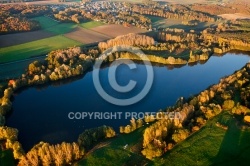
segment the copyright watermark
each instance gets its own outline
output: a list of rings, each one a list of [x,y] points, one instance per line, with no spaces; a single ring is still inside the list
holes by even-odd
[[[150,90],[153,83],[154,74],[153,72],[153,68],[151,63],[147,56],[139,49],[135,47],[129,46],[115,46],[115,47],[107,49],[106,51],[102,53],[100,57],[96,59],[96,61],[94,65],[93,76],[93,82],[96,90],[101,97],[108,102],[119,106],[126,106],[134,104],[138,102],[144,98],[148,93]],[[101,66],[104,60],[106,60],[108,56],[112,54],[118,52],[126,52],[131,53],[139,57],[138,59],[143,61],[144,64],[147,72],[147,74],[144,87],[143,88],[139,93],[132,97],[124,99],[122,99],[112,96],[105,91],[102,86],[100,80],[100,75],[99,74]],[[107,78],[112,89],[119,93],[127,93],[133,90],[136,86],[137,82],[133,80],[130,80],[127,85],[123,86],[119,85],[116,78],[116,71],[118,66],[122,64],[127,64],[122,61],[121,62],[119,58],[115,60],[110,64],[114,66],[114,70],[109,70],[108,74],[108,78]],[[128,66],[131,70],[137,68],[136,64],[131,60],[126,60],[130,62]]]
[[[171,119],[169,120],[177,119],[181,120],[183,119],[181,113],[179,112],[160,112],[162,113],[156,112],[69,112],[68,114],[68,118],[71,120],[80,120],[87,119],[100,120],[102,119],[107,120],[126,119],[133,119],[131,118],[138,119],[145,119],[146,116],[150,116],[154,118],[152,119]]]

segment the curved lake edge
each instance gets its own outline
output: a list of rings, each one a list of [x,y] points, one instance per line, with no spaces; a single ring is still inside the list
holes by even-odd
[[[72,83],[73,82],[83,78],[88,72],[92,72],[94,70],[93,67],[94,62],[92,62],[92,65],[88,65],[88,66],[84,72],[83,70],[83,73],[74,76],[53,81],[52,80],[46,81],[48,82],[34,84],[21,86],[22,87],[17,88],[14,90],[15,94],[18,94],[32,87],[40,89],[40,88],[43,89],[50,86],[59,86]],[[158,62],[150,61],[149,62],[153,65],[151,66],[163,67],[167,67],[168,70],[172,70],[176,68],[181,68],[187,65],[190,66],[194,66],[200,64],[202,65],[208,62],[211,56],[219,57],[223,57],[225,55],[232,53],[236,55],[243,55],[241,54],[248,55],[250,58],[250,52],[248,51],[242,51],[234,50],[224,53],[220,54],[216,53],[212,54],[207,60],[200,60],[193,62],[187,62],[183,64],[167,64]],[[108,61],[104,62],[101,66],[101,69],[108,68],[110,67],[111,63],[117,60],[132,60],[137,64],[145,64],[142,62],[144,61],[140,59],[126,58],[119,58],[112,61]],[[10,80],[12,79],[7,79]]]
[[[73,77],[71,78],[84,77],[84,75]],[[56,83],[61,81],[55,81],[54,83]],[[38,87],[43,86],[43,85],[38,85]],[[30,86],[27,87],[28,89]],[[158,64],[158,65],[161,65],[161,64]],[[165,66],[165,65],[162,65],[162,66]],[[68,79],[65,79],[65,80],[68,80]],[[19,90],[17,90],[17,93]],[[50,84],[48,84],[49,86]],[[33,84],[32,86],[34,86]],[[10,93],[12,93],[10,92]],[[243,67],[244,68],[244,67]],[[76,79],[77,80],[77,79]],[[53,83],[53,82],[52,82]],[[212,85],[211,86],[212,86]],[[209,87],[208,87],[209,88]],[[18,89],[19,89],[19,88]],[[21,88],[22,89],[22,88]],[[25,89],[24,90],[25,90]],[[11,95],[10,96],[11,96]]]

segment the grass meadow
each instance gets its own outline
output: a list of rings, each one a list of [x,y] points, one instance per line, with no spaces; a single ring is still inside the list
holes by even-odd
[[[43,16],[42,17],[38,17],[34,18],[36,20],[40,22],[43,31],[45,31],[49,32],[53,34],[53,36],[44,39],[36,40],[29,42],[1,48],[0,51],[0,63],[4,63],[14,61],[30,58],[36,56],[47,54],[49,52],[53,50],[65,48],[73,46],[78,46],[82,45],[82,43],[66,37],[62,35],[64,34],[71,31],[77,27],[77,24],[71,23],[60,23],[50,18]]]
[[[58,49],[66,48],[72,46],[78,46],[82,45],[82,43],[75,41],[63,36],[59,35],[57,36],[55,36],[44,39],[39,40],[26,43],[8,47],[2,48],[0,50],[0,62],[3,63],[7,62],[20,60],[30,58],[36,56],[47,54],[49,52],[53,50]]]
[[[70,32],[71,31],[78,26],[76,25],[78,24],[70,23],[61,23],[57,21],[47,17],[43,16],[39,17],[37,17],[33,19],[38,21],[39,21],[39,22],[43,31],[44,29],[45,31],[53,33],[54,35],[58,35]]]
[[[87,29],[89,29],[100,26],[105,25],[105,24],[99,21],[91,21],[83,23],[82,24],[81,22],[80,27]]]
[[[78,163],[78,165],[108,165],[110,166],[110,161],[114,161],[111,165],[182,165],[200,165],[204,166],[209,165],[223,165],[227,166],[234,165],[245,165],[250,162],[249,153],[250,155],[250,144],[249,140],[250,136],[250,129],[242,130],[237,126],[237,120],[227,112],[222,112],[221,114],[208,121],[205,126],[182,142],[176,145],[173,149],[169,151],[160,158],[156,158],[151,161],[144,158],[140,153],[142,137],[145,127],[139,129],[129,134],[122,134],[110,141],[109,145],[96,149],[87,155],[83,160]],[[220,127],[216,126],[217,122],[229,126],[227,131]],[[126,149],[122,148],[127,144],[129,145]]]

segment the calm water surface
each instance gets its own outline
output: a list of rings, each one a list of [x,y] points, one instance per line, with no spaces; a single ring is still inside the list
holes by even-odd
[[[103,125],[109,125],[118,130],[120,125],[124,125],[129,123],[129,119],[125,119],[125,112],[153,112],[174,104],[177,98],[182,96],[187,97],[198,93],[205,89],[212,84],[218,83],[221,77],[231,74],[242,67],[250,60],[249,56],[241,54],[235,54],[229,53],[221,57],[213,56],[204,64],[199,64],[192,66],[187,65],[180,68],[175,68],[170,70],[167,66],[153,66],[154,74],[154,80],[152,88],[146,97],[136,104],[124,107],[112,105],[101,98],[95,90],[92,78],[92,72],[88,72],[85,76],[81,78],[68,83],[59,82],[53,85],[27,88],[15,94],[13,104],[13,112],[7,117],[7,126],[18,128],[19,132],[19,139],[23,146],[26,150],[30,149],[33,145],[42,141],[53,143],[58,143],[64,141],[72,142],[77,140],[79,134],[86,129]],[[127,65],[120,65],[116,73],[117,81],[121,86],[127,84],[132,79],[138,82],[134,90],[128,93],[120,94],[114,91],[109,84],[107,77],[109,70],[113,70],[113,66],[100,70],[100,79],[104,89],[111,95],[120,98],[128,98],[133,96],[142,90],[146,80],[146,72],[144,64],[137,64],[137,69],[131,71]],[[70,120],[67,115],[71,112],[123,112],[121,119],[113,120],[98,120],[90,119]]]

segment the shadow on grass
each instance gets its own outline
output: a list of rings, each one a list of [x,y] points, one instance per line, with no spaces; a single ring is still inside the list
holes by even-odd
[[[14,51],[6,52],[8,53],[0,57],[0,59],[1,63],[2,63],[21,60],[26,59],[31,57],[44,55],[54,48],[47,45],[42,45],[44,46],[37,47],[35,48],[31,46],[29,47],[17,49]]]
[[[6,150],[2,151],[0,146],[0,165],[3,166],[14,166],[16,165],[15,162],[12,151],[10,150]]]
[[[228,165],[226,166],[233,165],[249,165],[250,161],[249,155],[250,153],[250,144],[249,140],[250,136],[250,131],[248,130],[241,130],[238,125],[238,122],[235,117],[230,119],[227,119],[228,126],[229,126],[221,144],[218,154],[216,156],[213,161],[213,165]]]
[[[199,22],[201,23],[197,23],[199,24],[195,26],[191,26],[182,24],[175,24],[168,27],[170,28],[174,28],[183,29],[187,31],[192,30],[200,31],[205,29],[209,27],[211,25],[209,25],[205,22]]]

